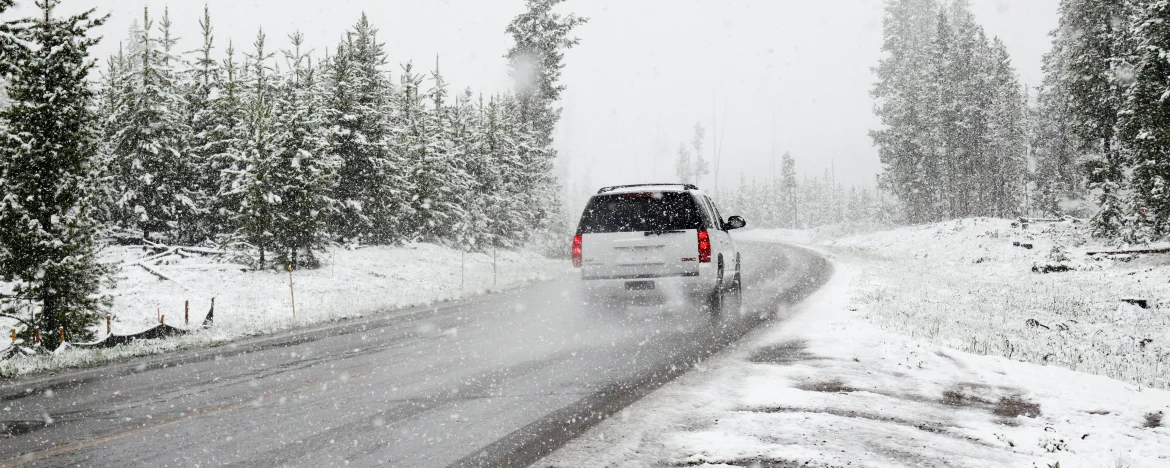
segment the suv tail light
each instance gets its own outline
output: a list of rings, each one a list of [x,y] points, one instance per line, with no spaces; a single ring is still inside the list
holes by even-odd
[[[699,229],[697,237],[698,239],[698,248],[699,262],[704,263],[709,263],[711,260],[711,245],[709,235],[707,229]]]
[[[583,260],[582,259],[582,234],[576,234],[573,240],[572,247],[572,261],[574,267],[582,267]]]

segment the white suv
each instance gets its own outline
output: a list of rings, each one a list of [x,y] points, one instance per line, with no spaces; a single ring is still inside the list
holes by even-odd
[[[682,296],[699,299],[715,313],[722,308],[723,292],[729,289],[738,291],[741,283],[741,256],[728,231],[746,226],[746,222],[740,216],[731,216],[725,222],[711,199],[692,184],[645,184],[602,188],[586,205],[573,240],[572,255],[574,266],[582,269],[582,281],[587,298],[648,296]]]

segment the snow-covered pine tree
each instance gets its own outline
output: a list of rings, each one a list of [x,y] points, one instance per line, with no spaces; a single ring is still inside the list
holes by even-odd
[[[711,173],[710,163],[703,157],[704,141],[706,132],[700,122],[696,122],[692,130],[691,148],[694,152],[694,162],[695,166],[693,170],[695,184],[701,183],[703,177]]]
[[[1072,130],[1069,86],[1069,80],[1061,75],[1067,70],[1063,62],[1067,54],[1061,49],[1071,40],[1064,36],[1072,32],[1065,30],[1058,30],[1053,33],[1053,49],[1043,56],[1044,79],[1042,84],[1037,90],[1036,104],[1031,117],[1033,127],[1032,136],[1033,157],[1036,161],[1035,177],[1037,184],[1037,199],[1034,203],[1043,213],[1054,216],[1079,213],[1066,210],[1066,202],[1082,199],[1084,193],[1081,172],[1078,162],[1078,152],[1084,145],[1076,141],[1077,137]]]
[[[564,51],[578,45],[579,39],[570,35],[575,27],[587,23],[588,19],[571,14],[562,15],[551,10],[564,0],[526,0],[526,9],[509,23],[505,31],[512,36],[514,43],[506,55],[509,61],[510,76],[514,79],[516,111],[521,131],[517,140],[521,158],[527,171],[522,183],[529,205],[529,228],[534,231],[544,245],[566,245],[562,239],[568,236],[569,224],[562,209],[558,185],[551,171],[558,155],[552,146],[554,131],[562,110],[556,104],[565,87],[559,80],[564,66]],[[547,173],[535,173],[544,169]]]
[[[494,245],[503,248],[515,248],[521,246],[525,234],[528,230],[524,224],[522,191],[517,176],[524,170],[514,133],[520,125],[515,116],[506,109],[517,107],[507,102],[510,98],[506,96],[493,96],[488,102],[484,115],[485,123],[483,146],[484,157],[491,170],[484,173],[490,174],[493,183],[487,189],[492,199],[487,205],[487,216]]]
[[[483,249],[496,247],[497,243],[489,227],[491,222],[487,217],[487,207],[494,202],[494,196],[499,187],[498,170],[491,164],[486,144],[486,124],[484,116],[484,107],[481,96],[477,105],[473,102],[475,98],[471,90],[467,89],[456,100],[450,114],[453,130],[454,146],[459,152],[459,165],[465,176],[466,187],[462,189],[464,217],[455,230],[452,241],[457,246],[467,249]]]
[[[986,150],[987,162],[983,170],[987,172],[982,189],[987,196],[987,202],[978,214],[1004,218],[1018,215],[1023,201],[1025,177],[1027,168],[1026,153],[1026,98],[1016,77],[1007,49],[997,37],[991,45],[988,65],[990,69],[991,102],[988,110],[988,146]]]
[[[18,34],[11,39],[31,45],[8,47],[2,60],[10,65],[8,89],[12,104],[0,111],[0,124],[6,138],[0,138],[0,216],[0,278],[13,283],[15,300],[31,302],[38,311],[32,323],[46,332],[63,329],[67,340],[84,341],[92,336],[91,328],[107,304],[100,291],[111,275],[108,267],[98,262],[100,225],[96,217],[96,191],[93,180],[100,128],[92,109],[94,95],[87,80],[95,62],[88,58],[89,50],[99,40],[88,36],[90,31],[104,23],[106,17],[94,18],[94,9],[65,18],[53,17],[60,0],[37,0],[41,16],[5,23],[4,32]],[[46,333],[41,336],[50,349],[60,343],[59,333]],[[15,304],[5,300],[2,308],[9,313]]]
[[[296,269],[316,267],[320,264],[316,254],[328,241],[328,221],[333,205],[329,195],[333,188],[335,166],[331,157],[326,154],[321,117],[316,99],[315,71],[307,54],[303,51],[304,37],[298,32],[290,35],[292,50],[284,52],[289,69],[275,94],[273,147],[274,153],[268,185],[272,188],[271,219],[272,244],[275,265]]]
[[[116,188],[120,196],[117,202],[121,226],[140,230],[146,238],[184,237],[178,230],[194,209],[194,201],[189,197],[193,176],[192,161],[183,154],[185,146],[182,113],[182,98],[177,92],[172,57],[167,56],[165,40],[155,37],[151,30],[153,26],[148,10],[144,8],[144,21],[137,32],[136,52],[130,56],[130,84],[113,119],[119,131],[114,137],[114,154],[117,177]]]
[[[199,19],[202,43],[197,51],[194,63],[182,76],[185,124],[189,134],[187,141],[187,153],[195,169],[194,180],[191,187],[197,208],[198,218],[193,227],[192,240],[201,240],[211,238],[223,232],[222,222],[215,211],[218,207],[215,202],[220,184],[219,171],[213,161],[215,156],[220,150],[221,132],[216,127],[222,124],[216,117],[213,101],[221,91],[217,87],[221,80],[219,62],[211,56],[214,50],[214,38],[209,9],[205,4],[203,17]]]
[[[1065,70],[1055,76],[1064,81],[1063,86],[1069,93],[1069,112],[1072,117],[1072,131],[1084,145],[1082,150],[1090,155],[1084,166],[1098,209],[1090,221],[1093,234],[1103,237],[1117,236],[1122,232],[1127,203],[1124,192],[1126,167],[1116,133],[1124,80],[1129,73],[1128,54],[1125,50],[1129,43],[1125,29],[1125,0],[1062,0],[1060,7],[1060,19],[1056,39],[1065,41],[1057,50],[1063,55],[1059,61]]]
[[[528,236],[536,236],[541,245],[551,248],[567,245],[563,241],[563,237],[568,235],[568,223],[561,208],[560,190],[552,171],[556,152],[550,145],[545,143],[544,131],[523,119],[519,100],[514,98],[505,101],[504,111],[513,117],[509,135],[513,140],[519,164],[519,171],[515,173],[517,188],[516,195],[522,217],[521,229],[524,234],[515,240],[519,242],[531,240]]]
[[[1134,217],[1137,224],[1130,235],[1131,240],[1145,242],[1163,240],[1170,232],[1170,0],[1150,0],[1136,18],[1134,34],[1136,41],[1136,72],[1126,93],[1121,114],[1121,139],[1133,164]]]
[[[691,158],[689,150],[684,143],[680,143],[679,148],[676,154],[675,169],[675,174],[680,183],[692,183],[694,180],[694,172],[695,166]]]
[[[559,81],[564,65],[564,51],[578,45],[579,39],[571,36],[573,29],[587,22],[587,18],[579,17],[574,14],[564,15],[553,12],[553,8],[565,0],[526,0],[526,9],[509,23],[505,31],[512,36],[514,44],[506,56],[509,60],[510,73],[514,81],[521,122],[531,125],[538,133],[537,145],[550,146],[552,142],[552,134],[560,115],[560,108],[554,107],[565,87]]]
[[[167,95],[167,105],[179,119],[175,126],[181,164],[176,170],[179,209],[175,212],[175,220],[170,229],[171,237],[182,243],[193,244],[206,238],[205,233],[200,226],[206,208],[199,185],[198,161],[191,156],[191,142],[194,136],[188,117],[186,97],[189,93],[191,83],[188,78],[186,61],[175,49],[179,39],[172,32],[172,23],[169,16],[169,8],[165,8],[159,22],[160,65],[158,69],[161,74],[169,78],[170,86]]]
[[[938,181],[924,177],[920,169],[934,157],[930,144],[932,132],[928,122],[930,111],[927,96],[929,49],[935,33],[938,6],[934,0],[897,0],[887,3],[883,25],[883,51],[886,55],[874,70],[878,78],[871,93],[875,99],[875,112],[881,120],[882,127],[871,132],[884,168],[883,182],[905,205],[910,222],[918,223],[936,219],[935,196],[938,190]]]
[[[936,30],[930,46],[926,74],[928,78],[924,85],[927,115],[920,121],[927,132],[923,149],[927,155],[922,161],[919,168],[920,177],[925,183],[921,184],[929,193],[924,195],[930,219],[940,219],[950,216],[954,213],[957,200],[963,196],[959,191],[959,182],[971,174],[960,174],[962,137],[960,122],[963,105],[961,92],[963,88],[962,81],[967,78],[965,68],[966,62],[959,55],[958,38],[953,26],[953,16],[946,11],[938,11]]]
[[[988,152],[990,142],[988,110],[994,100],[993,87],[991,81],[988,41],[982,28],[976,21],[967,0],[953,0],[949,10],[954,37],[951,61],[952,68],[947,85],[951,87],[955,102],[956,121],[948,123],[950,155],[942,196],[946,202],[940,219],[959,218],[979,215],[987,210],[989,194],[983,189],[990,185],[989,168],[992,164]]]
[[[473,139],[477,136],[474,108],[469,104],[472,96],[469,88],[462,94],[456,96],[453,104],[448,106],[444,113],[439,115],[445,119],[442,127],[449,143],[448,166],[452,172],[443,192],[441,202],[438,206],[445,211],[451,220],[444,229],[447,242],[462,249],[481,249],[490,247],[490,244],[480,242],[479,233],[471,226],[471,211],[481,197],[478,191],[478,182],[474,180],[470,172],[471,164],[480,159],[478,143]]]
[[[245,118],[245,67],[237,62],[234,44],[229,40],[220,68],[221,72],[215,75],[206,120],[201,123],[206,134],[199,138],[206,146],[200,149],[202,156],[198,161],[201,175],[202,190],[208,197],[204,223],[212,237],[221,240],[226,240],[239,231],[238,214],[243,203],[243,192],[238,185],[239,180],[236,176],[245,166],[245,146],[248,140]]]
[[[781,177],[780,181],[781,191],[781,197],[780,222],[779,227],[796,229],[800,227],[799,219],[800,215],[797,204],[797,194],[799,190],[797,183],[795,167],[795,163],[791,153],[786,151],[782,157],[781,162]]]
[[[412,76],[409,66],[403,70],[403,93],[399,99],[400,108],[398,115],[405,127],[399,153],[405,155],[410,167],[408,182],[413,189],[412,216],[407,227],[408,232],[427,242],[457,241],[465,215],[465,202],[470,189],[470,181],[461,163],[463,149],[455,146],[455,129],[447,102],[447,90],[436,58],[436,67],[432,75],[433,87],[425,93],[420,92],[422,77]]]
[[[25,26],[18,22],[4,22],[0,24],[0,81],[8,81],[11,75],[15,70],[17,58],[22,53],[24,48],[17,36]],[[14,0],[0,0],[0,13],[14,6]]]
[[[116,118],[119,107],[123,102],[130,86],[130,65],[120,43],[118,54],[109,56],[106,61],[106,70],[98,84],[98,95],[96,101],[96,116],[99,123],[100,135],[99,148],[96,163],[95,184],[99,201],[99,220],[106,226],[116,225],[119,219],[119,213],[116,208],[118,199],[121,195],[116,188],[118,180],[116,149],[116,137],[119,131]]]
[[[391,122],[393,105],[389,98],[395,93],[383,68],[386,62],[383,43],[378,42],[377,32],[364,14],[337,50],[331,61],[325,87],[325,127],[332,130],[328,136],[329,153],[338,156],[340,163],[338,178],[345,183],[337,184],[333,197],[340,205],[333,224],[341,238],[351,241],[370,243],[392,243],[408,237],[401,222],[411,214],[408,196],[412,191],[405,179],[405,162],[390,146],[396,132]]]
[[[247,134],[242,146],[241,160],[231,172],[235,179],[230,195],[241,200],[236,213],[235,223],[238,227],[237,238],[242,239],[258,253],[257,266],[261,268],[268,266],[269,254],[275,251],[273,223],[275,208],[280,202],[280,188],[275,176],[277,168],[273,111],[276,92],[276,82],[271,61],[275,55],[266,48],[266,37],[261,29],[253,45],[253,54],[247,54],[247,77],[244,83],[244,128]]]

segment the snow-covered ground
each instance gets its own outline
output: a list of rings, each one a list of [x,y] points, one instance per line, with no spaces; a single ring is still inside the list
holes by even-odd
[[[161,317],[166,323],[182,328],[199,328],[215,299],[214,327],[185,336],[163,340],[152,340],[105,350],[70,350],[55,355],[15,358],[0,362],[0,376],[11,376],[33,371],[88,364],[128,356],[164,352],[168,350],[225,341],[244,336],[269,333],[298,326],[387,311],[405,307],[448,301],[549,279],[571,269],[566,261],[552,260],[531,252],[498,251],[493,266],[493,253],[464,253],[432,244],[413,244],[401,247],[369,247],[352,250],[336,247],[325,254],[322,268],[292,272],[292,296],[289,273],[273,271],[246,271],[198,256],[171,255],[150,268],[171,279],[163,280],[134,263],[149,256],[139,247],[109,247],[104,260],[122,264],[112,306],[111,331],[115,334],[131,334],[156,325]],[[189,304],[189,325],[184,320],[185,304]],[[99,336],[105,334],[103,322]]]
[[[1089,238],[1084,222],[1031,223],[1026,229],[1004,219],[967,219],[821,241],[825,250],[842,260],[859,265],[862,276],[855,299],[866,320],[892,331],[927,339],[933,343],[977,354],[990,354],[1103,375],[1150,387],[1170,390],[1170,254],[1090,256],[1085,253],[1116,248]],[[1145,300],[1145,309],[1125,300]],[[1031,250],[1014,244],[1032,245]]]
[[[1004,220],[965,220],[840,238],[820,232],[750,231],[740,238],[808,242],[834,261],[835,279],[809,300],[779,315],[793,317],[763,330],[601,424],[536,466],[882,466],[1170,467],[1170,394],[1166,391],[1167,313],[1157,299],[1166,297],[1167,263],[1155,256],[1093,261],[1084,259],[1084,251],[1101,247],[1088,240],[1077,223],[1034,224],[1023,230]],[[1060,263],[1076,270],[1057,273],[1032,273],[1032,267]],[[1050,253],[1054,245],[1064,245],[1068,259],[1057,262]],[[1148,310],[1120,302],[1130,297],[1150,300]],[[1131,345],[1133,337],[1149,335],[1153,340]],[[1013,246],[1013,242],[1032,243],[1033,249]]]

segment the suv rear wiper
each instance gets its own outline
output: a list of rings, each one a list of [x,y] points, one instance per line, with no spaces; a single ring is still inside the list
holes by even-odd
[[[685,230],[654,230],[650,231],[645,231],[644,234],[645,236],[658,235],[668,234],[685,233]]]

